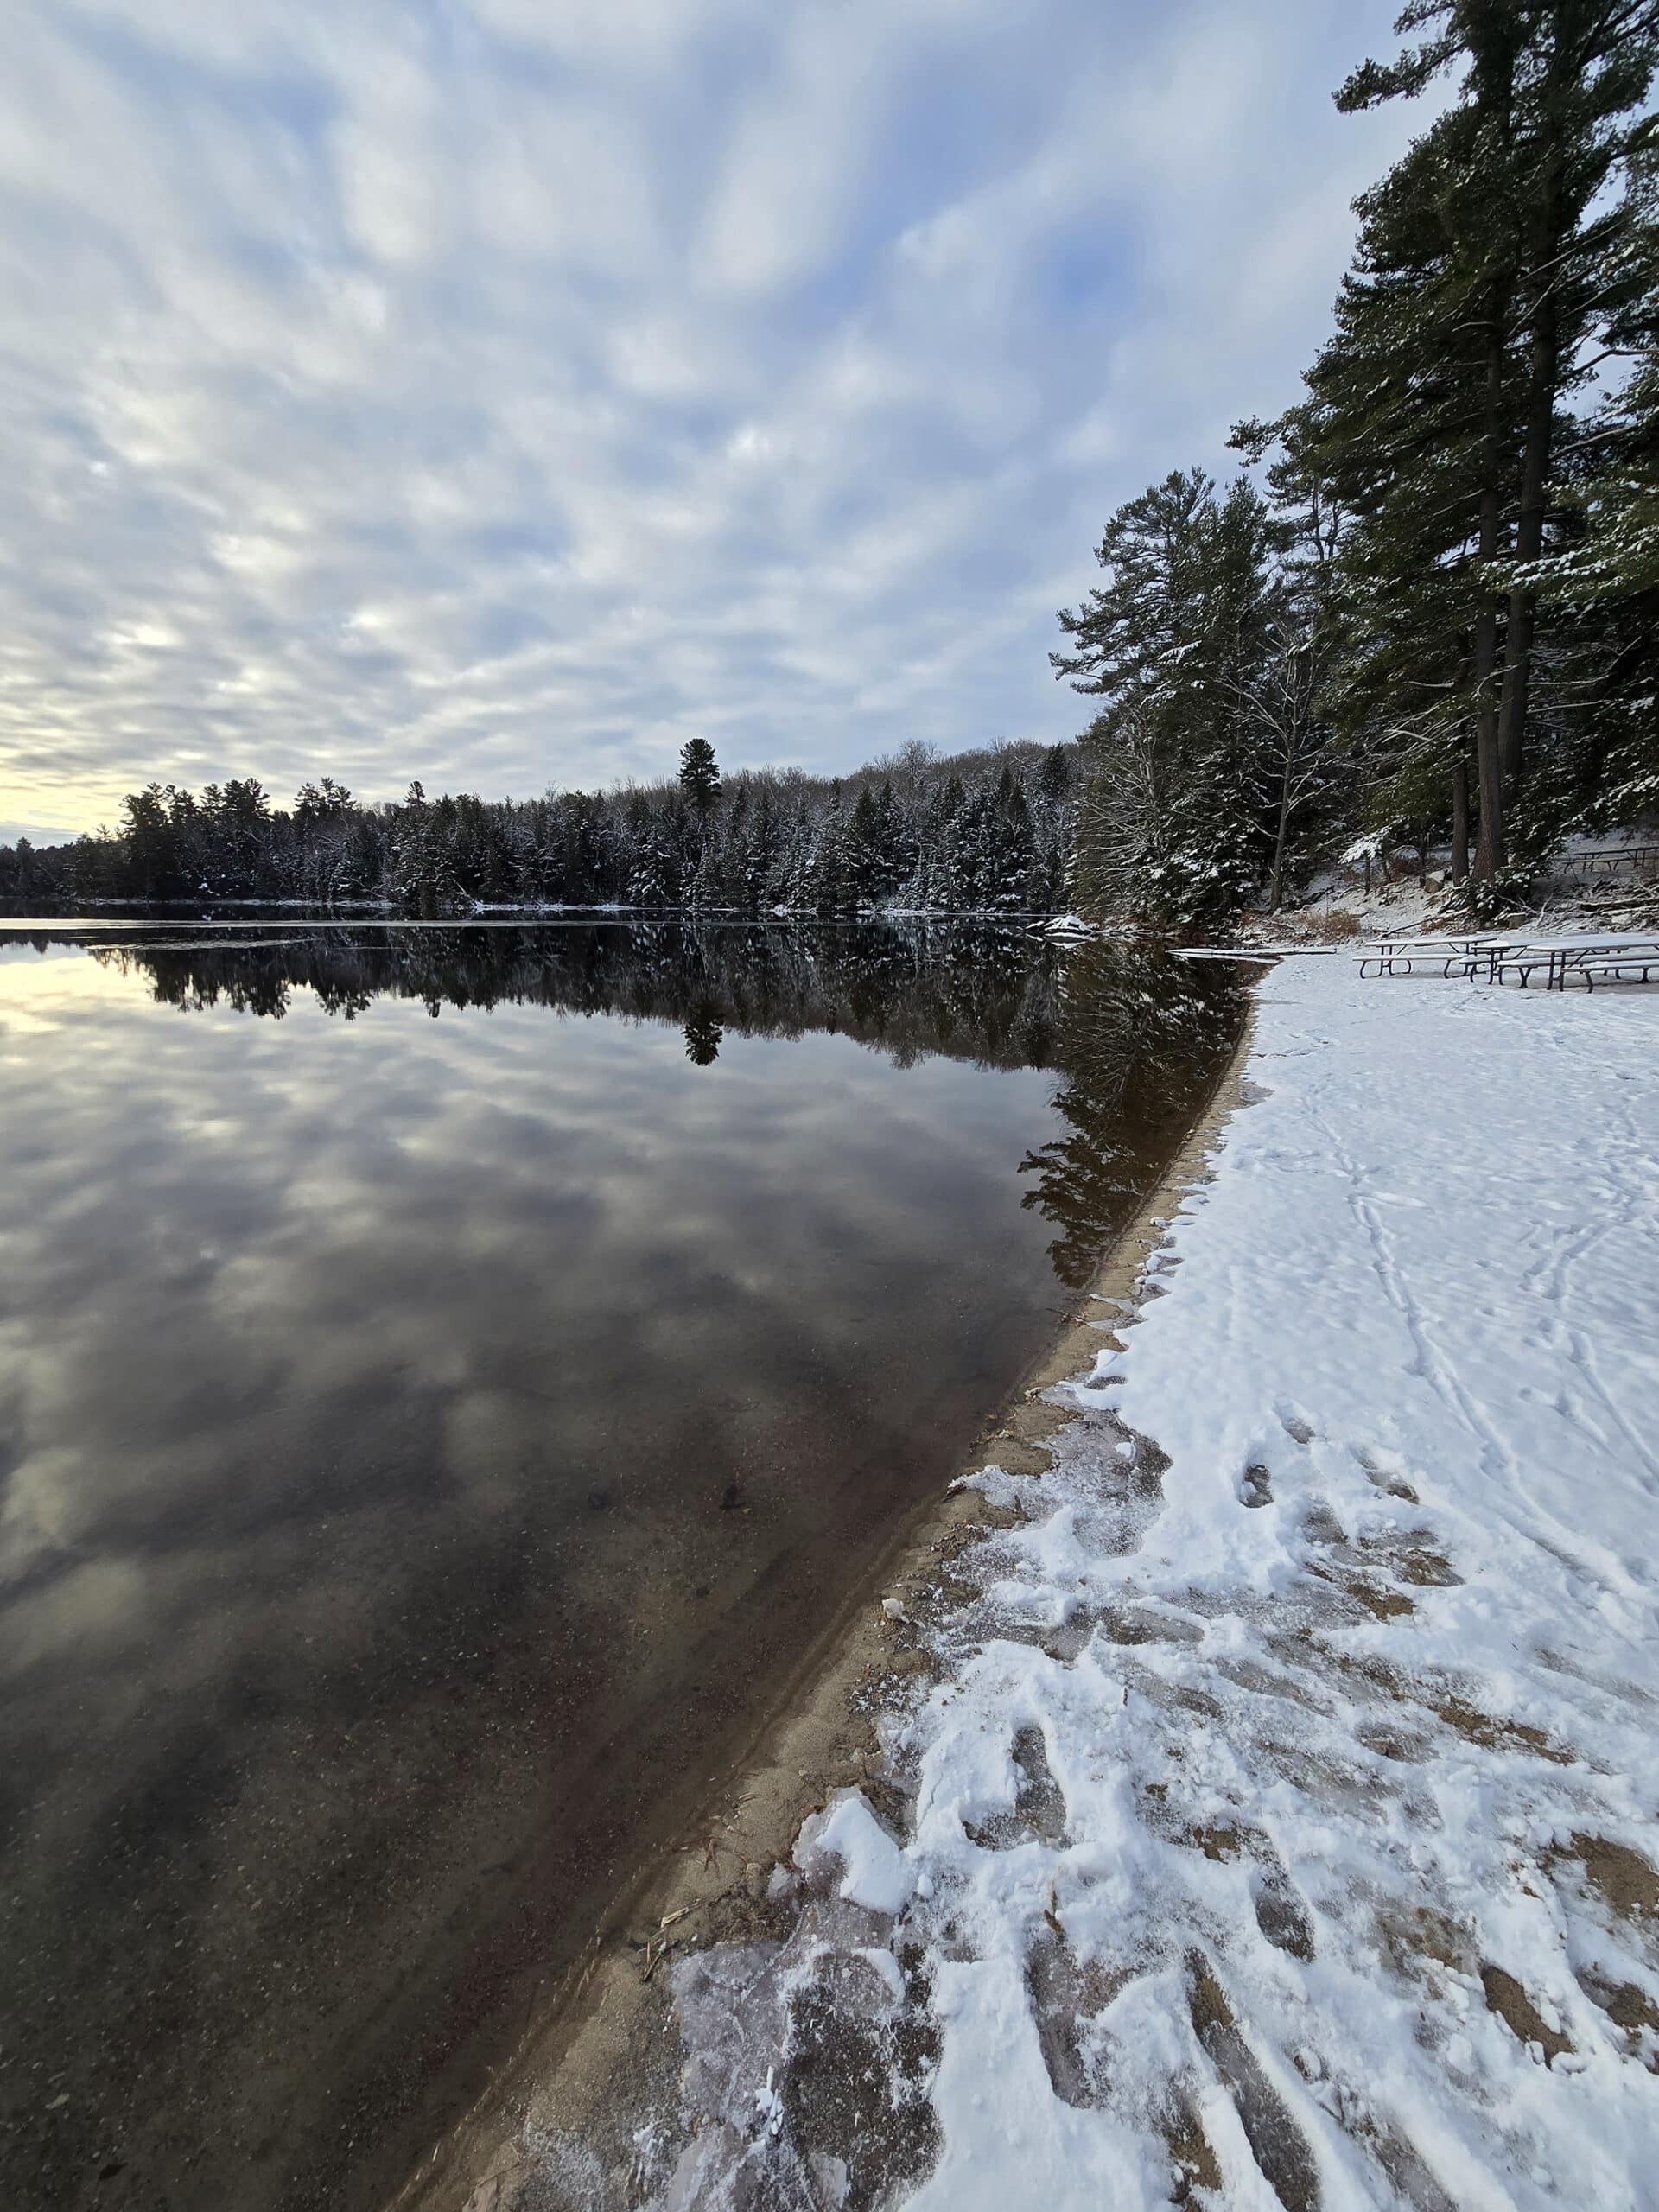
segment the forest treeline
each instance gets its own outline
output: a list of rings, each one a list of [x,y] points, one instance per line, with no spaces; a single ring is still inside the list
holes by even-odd
[[[558,791],[524,802],[426,793],[417,782],[401,803],[365,806],[328,776],[303,785],[290,808],[277,807],[257,779],[233,779],[199,792],[156,784],[128,796],[115,828],[54,849],[0,848],[0,899],[385,901],[400,910],[429,916],[461,912],[477,904],[831,914],[888,906],[943,912],[1046,912],[1061,902],[1073,842],[1078,748],[1016,743],[944,759],[918,743],[842,779],[808,777],[797,771],[744,771],[723,782],[711,746],[695,738],[683,747],[678,779],[601,792]]]
[[[1322,862],[1363,842],[1449,847],[1449,874],[1477,912],[1520,892],[1567,836],[1637,823],[1659,804],[1659,149],[1649,100],[1659,47],[1656,0],[1413,0],[1395,25],[1408,46],[1394,61],[1364,63],[1335,96],[1345,112],[1439,88],[1447,102],[1382,181],[1358,200],[1358,247],[1300,399],[1276,420],[1241,422],[1232,437],[1244,471],[1224,490],[1199,468],[1172,474],[1112,515],[1096,554],[1106,581],[1059,619],[1066,639],[1055,671],[1103,703],[1084,741],[1086,770],[1075,867],[1076,901],[1084,912],[1211,927],[1249,902],[1280,905]]]

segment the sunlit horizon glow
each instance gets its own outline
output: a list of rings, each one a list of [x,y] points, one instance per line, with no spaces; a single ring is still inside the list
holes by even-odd
[[[379,800],[408,783],[512,796],[667,773],[687,735],[707,734],[724,764],[841,772],[917,738],[947,749],[1074,734],[1085,716],[1046,667],[1055,608],[1088,587],[1091,546],[1110,507],[1177,464],[1225,468],[1229,423],[1294,399],[1353,240],[1350,200],[1403,146],[1409,115],[1337,116],[1329,92],[1364,52],[1387,49],[1395,0],[368,0],[348,10],[303,0],[66,0],[14,24],[0,169],[8,249],[0,267],[11,358],[0,416],[10,515],[0,604],[0,837],[65,836],[114,818],[127,789],[258,774],[279,802],[323,772]]]

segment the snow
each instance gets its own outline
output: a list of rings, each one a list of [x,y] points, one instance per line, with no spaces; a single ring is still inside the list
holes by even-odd
[[[1086,1376],[1050,1395],[1079,1409],[1040,1478],[987,1468],[978,1485],[1020,1516],[952,1563],[963,1594],[933,1615],[934,1678],[890,1719],[887,1770],[910,1807],[898,1838],[851,1792],[804,1830],[796,1863],[867,1911],[845,1941],[866,1962],[887,1942],[926,1997],[938,2050],[926,2087],[941,2139],[913,2212],[1147,2206],[1507,2208],[1659,2204],[1659,990],[1546,995],[1428,977],[1358,982],[1347,959],[1288,958],[1262,982],[1244,1104],[1166,1232],[1134,1312]]]
[[[844,1871],[836,1888],[838,1895],[878,1914],[896,1915],[910,1899],[915,1878],[904,1853],[879,1824],[861,1795],[853,1790],[840,1796],[828,1813],[815,1816],[804,1825],[794,1849],[797,1864],[810,1872],[826,1853],[839,1858]]]
[[[1450,849],[1388,855],[1386,839],[1358,838],[1344,851],[1338,864],[1319,873],[1306,884],[1302,903],[1274,915],[1252,912],[1241,918],[1241,938],[1244,942],[1306,947],[1339,941],[1351,933],[1392,937],[1470,927],[1450,875]],[[1659,869],[1654,865],[1655,832],[1651,827],[1597,838],[1569,837],[1532,883],[1532,909],[1516,926],[1520,932],[1605,927],[1611,924],[1649,925],[1659,918]],[[1630,865],[1590,867],[1628,859]]]

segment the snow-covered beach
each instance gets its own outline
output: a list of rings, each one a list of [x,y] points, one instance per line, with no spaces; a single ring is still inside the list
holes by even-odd
[[[1549,997],[1440,981],[1357,982],[1348,960],[1290,960],[1264,982],[1248,1076],[1262,1092],[1238,1115],[1163,1246],[1135,1320],[1075,1394],[1091,1415],[1062,1436],[1051,1474],[981,1478],[988,1495],[1027,1516],[987,1542],[968,1569],[981,1593],[943,1625],[950,1674],[893,1738],[916,1790],[904,1932],[930,1949],[943,2152],[918,2206],[1161,2202],[1185,2183],[1242,2203],[1651,2203],[1659,2147],[1655,1592],[1659,1554],[1659,1014],[1652,993]]]
[[[1643,2206],[1659,2201],[1659,1647],[1654,1637],[1659,1517],[1659,992],[1526,993],[1435,978],[1358,981],[1349,958],[1289,958],[1267,976],[1232,1108],[1093,1364],[1033,1399],[980,1472],[985,1522],[913,1557],[879,1631],[918,1671],[878,1677],[880,1751],[863,1790],[836,1790],[801,1831],[744,1938],[685,1948],[659,1979],[649,2090],[623,2037],[611,2126],[567,2135],[556,2092],[531,2099],[528,2129],[473,2200],[680,2207],[1239,2205]]]

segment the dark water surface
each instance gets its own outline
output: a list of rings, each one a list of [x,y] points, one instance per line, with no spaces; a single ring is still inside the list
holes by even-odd
[[[585,1936],[641,1839],[674,1815],[917,1500],[938,1484],[1040,1345],[1212,1082],[1237,1020],[1226,976],[1132,953],[1061,956],[1019,935],[614,925],[327,928],[268,915],[260,924],[0,927],[0,2204],[199,2212],[372,2206],[465,2101]]]

